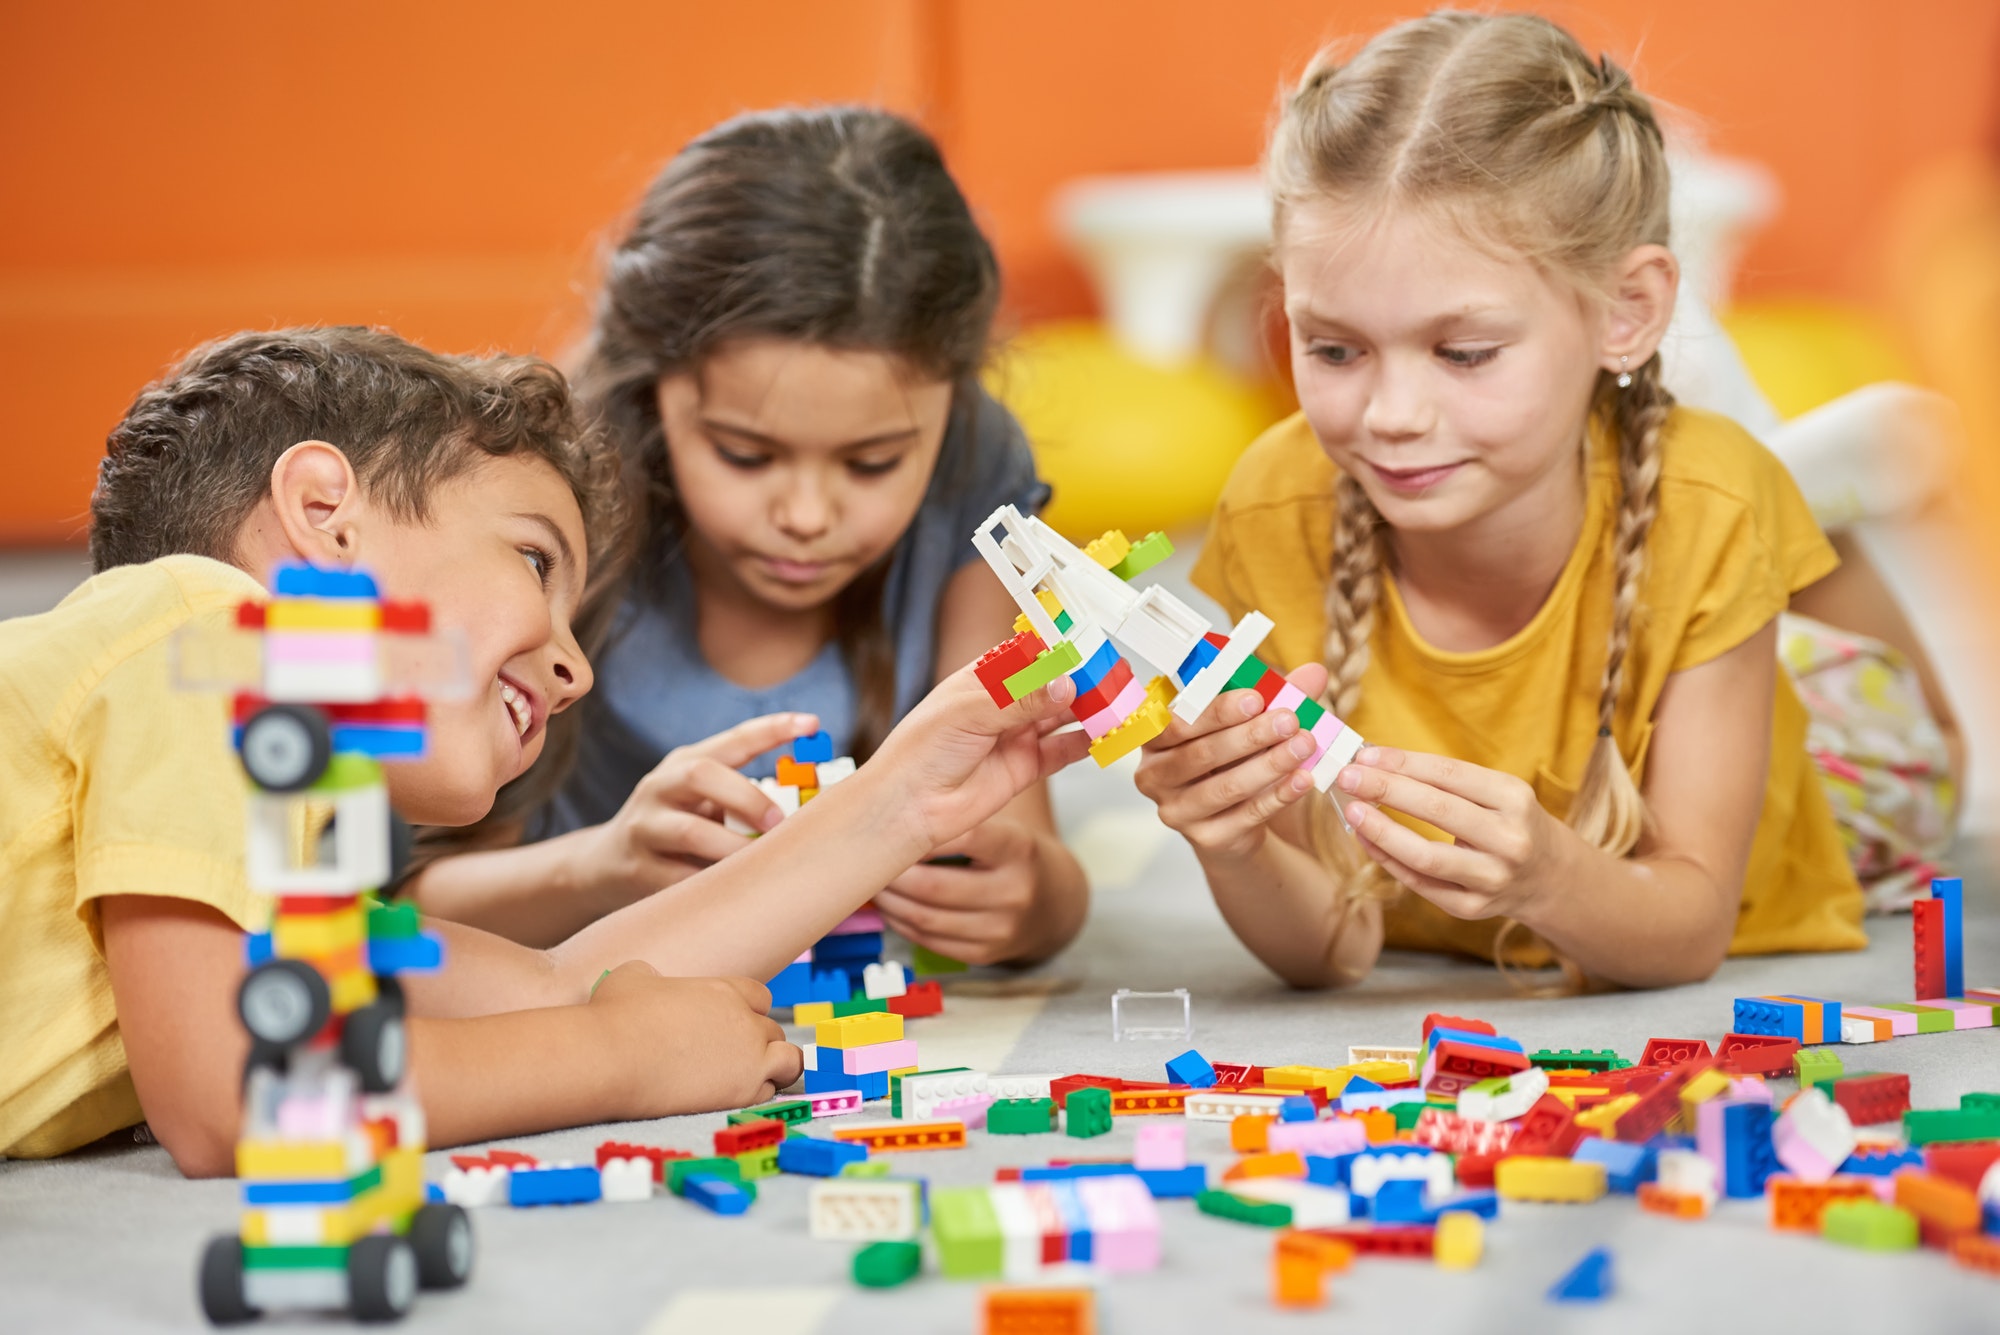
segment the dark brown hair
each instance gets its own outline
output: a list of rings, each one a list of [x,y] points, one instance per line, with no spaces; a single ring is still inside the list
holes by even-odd
[[[686,520],[674,490],[657,400],[657,385],[664,376],[693,370],[732,339],[771,337],[894,355],[919,374],[958,384],[954,414],[972,411],[972,381],[986,354],[999,294],[998,264],[933,141],[920,128],[890,113],[858,106],[754,112],[720,124],[686,145],[649,186],[628,232],[610,254],[594,325],[576,373],[579,396],[600,421],[623,460],[627,486],[639,515],[629,552],[638,579],[678,549]],[[854,755],[865,759],[894,722],[894,651],[881,615],[887,557],[838,594],[834,611],[841,652],[858,690]],[[939,474],[949,483],[965,461],[940,457]]]
[[[400,519],[424,522],[434,490],[489,457],[527,455],[547,461],[574,492],[593,548],[615,541],[621,498],[607,456],[580,433],[566,381],[554,367],[533,357],[459,357],[431,353],[385,331],[354,326],[239,333],[197,348],[167,375],[143,389],[109,436],[91,501],[90,552],[96,571],[184,552],[232,561],[243,523],[268,494],[272,467],[298,441],[322,440],[343,450],[368,494]]]

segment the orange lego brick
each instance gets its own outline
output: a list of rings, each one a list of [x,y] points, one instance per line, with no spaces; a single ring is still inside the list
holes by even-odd
[[[1185,1102],[1189,1089],[1126,1089],[1112,1092],[1111,1109],[1113,1116],[1164,1114],[1184,1114]]]
[[[1949,1249],[1952,1259],[1962,1265],[2000,1276],[2000,1239],[1976,1234],[1967,1234],[1953,1238]]]
[[[1094,1293],[1088,1289],[996,1289],[988,1289],[984,1295],[982,1315],[982,1335],[1095,1335]]]
[[[786,756],[780,756],[777,761],[776,780],[780,786],[804,789],[817,789],[816,766],[810,762],[800,762]]]
[[[1962,1233],[1978,1232],[1981,1222],[1980,1202],[1975,1192],[1960,1183],[1916,1169],[1905,1169],[1895,1174],[1894,1204],[1916,1216],[1926,1241],[1943,1245],[1944,1240]]]
[[[1823,1213],[1827,1205],[1837,1200],[1874,1198],[1874,1188],[1868,1180],[1851,1176],[1838,1176],[1821,1183],[1804,1182],[1786,1175],[1775,1175],[1766,1182],[1771,1205],[1770,1227],[1778,1230],[1808,1232],[1816,1235],[1821,1232]]]
[[[872,1151],[904,1152],[963,1148],[966,1143],[965,1126],[961,1120],[926,1123],[877,1123],[835,1127],[832,1134],[836,1140],[862,1143]]]
[[[1268,1130],[1274,1118],[1265,1114],[1245,1113],[1233,1118],[1230,1125],[1231,1149],[1239,1153],[1262,1153],[1268,1148]]]
[[[1237,1181],[1255,1178],[1274,1177],[1305,1178],[1308,1172],[1303,1158],[1296,1150],[1283,1152],[1249,1155],[1239,1161],[1224,1172],[1223,1181]]]
[[[1709,1212],[1709,1203],[1702,1197],[1694,1194],[1674,1192],[1661,1187],[1656,1183],[1640,1183],[1636,1196],[1641,1208],[1651,1212],[1686,1219],[1704,1219]]]
[[[1386,1143],[1395,1139],[1398,1131],[1394,1114],[1389,1109],[1366,1109],[1351,1115],[1361,1122],[1370,1143]]]

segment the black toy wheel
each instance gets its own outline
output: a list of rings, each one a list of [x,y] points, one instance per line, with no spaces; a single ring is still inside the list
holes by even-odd
[[[245,1323],[261,1314],[247,1303],[244,1287],[245,1263],[242,1243],[236,1235],[218,1235],[210,1240],[203,1252],[198,1279],[199,1297],[203,1311],[210,1323],[218,1326]]]
[[[240,1018],[254,1039],[284,1049],[319,1032],[331,1015],[331,1000],[327,982],[309,963],[294,959],[271,959],[256,967],[245,979],[239,991],[238,1008]]]
[[[253,1038],[250,1051],[246,1057],[243,1074],[243,1082],[246,1087],[253,1073],[260,1069],[269,1069],[281,1077],[288,1072],[288,1049]]]
[[[370,1093],[383,1093],[395,1088],[404,1074],[407,1052],[406,1038],[400,1005],[377,1002],[349,1014],[342,1031],[341,1044],[343,1062],[355,1071],[363,1090]]]
[[[245,771],[258,786],[271,792],[292,793],[308,788],[325,773],[332,756],[331,731],[324,713],[310,706],[274,703],[259,710],[245,723],[239,750]]]
[[[420,1283],[424,1289],[447,1289],[462,1286],[470,1276],[474,1258],[474,1241],[469,1216],[465,1209],[453,1204],[430,1203],[420,1207],[413,1218],[409,1236],[416,1253]]]
[[[399,892],[404,878],[411,869],[415,854],[415,832],[408,822],[392,810],[390,814],[389,831],[390,868],[385,894]]]
[[[351,1308],[357,1321],[380,1322],[398,1320],[407,1315],[415,1301],[419,1285],[419,1269],[415,1252],[407,1238],[392,1234],[372,1234],[356,1240],[349,1250],[348,1261]]]
[[[407,1008],[404,990],[400,979],[391,975],[378,975],[376,979],[378,995],[375,1005],[387,1007],[399,1015],[407,1015]]]

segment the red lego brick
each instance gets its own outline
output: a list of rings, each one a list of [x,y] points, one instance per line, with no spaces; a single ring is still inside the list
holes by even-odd
[[[1050,1096],[1056,1107],[1063,1108],[1070,1093],[1082,1088],[1100,1088],[1115,1092],[1127,1087],[1124,1081],[1114,1077],[1080,1074],[1074,1074],[1058,1078],[1050,1083]]]
[[[910,982],[904,995],[887,999],[886,1003],[890,1012],[910,1018],[938,1015],[943,1009],[941,986],[935,979]]]
[[[1254,687],[1264,702],[1264,706],[1268,709],[1287,683],[1286,679],[1274,670],[1267,670]]]
[[[1004,1166],[995,1170],[994,1181],[999,1182],[1019,1182],[1022,1177],[1022,1168],[1014,1166]]]
[[[665,1183],[665,1162],[695,1157],[690,1151],[608,1140],[597,1146],[596,1163],[601,1170],[611,1158],[645,1158],[651,1163],[655,1182]]]
[[[1264,1077],[1265,1067],[1245,1064],[1223,1063],[1214,1063],[1213,1068],[1216,1074],[1218,1087],[1238,1087],[1246,1085],[1261,1083]]]
[[[721,1128],[714,1133],[714,1151],[717,1156],[731,1156],[778,1144],[786,1137],[787,1125],[776,1119],[762,1119]]]
[[[1714,1056],[1704,1056],[1682,1062],[1663,1072],[1657,1084],[1641,1095],[1638,1102],[1619,1116],[1614,1126],[1612,1138],[1626,1143],[1642,1143],[1660,1132],[1680,1110],[1679,1093],[1694,1076],[1717,1065]]]
[[[1913,906],[1913,933],[1914,999],[1920,1002],[1945,996],[1945,902],[1937,899],[1919,899]]]
[[[1712,1056],[1712,1051],[1706,1040],[1675,1038],[1653,1038],[1648,1040],[1638,1065],[1642,1067],[1669,1067],[1692,1058]]]
[[[1884,1073],[1842,1078],[1834,1082],[1830,1091],[1833,1101],[1847,1112],[1851,1121],[1859,1126],[1900,1120],[1903,1114],[1911,1108],[1909,1076],[1901,1073]]]
[[[1304,1233],[1346,1242],[1361,1254],[1381,1256],[1430,1259],[1434,1253],[1435,1227],[1427,1225],[1368,1226],[1364,1225],[1298,1230]]]
[[[235,613],[235,623],[238,628],[249,630],[260,630],[264,628],[266,619],[266,605],[258,601],[245,601],[238,604]]]
[[[1211,631],[1204,634],[1203,639],[1217,649],[1227,648],[1228,638],[1220,633]]]
[[[975,665],[975,675],[999,707],[1006,708],[1015,702],[1004,685],[1006,679],[1032,664],[1046,647],[1038,636],[1031,632],[1022,632],[988,651]]]
[[[1078,693],[1071,706],[1071,713],[1080,720],[1108,708],[1133,680],[1133,672],[1128,662],[1120,657],[1098,685],[1090,690]]]
[[[489,1164],[510,1168],[534,1168],[540,1166],[540,1162],[535,1156],[510,1150],[497,1149],[489,1151],[486,1157]]]
[[[451,1163],[462,1171],[469,1171],[475,1168],[483,1168],[492,1166],[491,1160],[484,1155],[468,1155],[459,1154],[449,1156]]]
[[[1499,1153],[1483,1153],[1474,1152],[1458,1155],[1454,1167],[1457,1180],[1462,1187],[1483,1189],[1492,1187],[1494,1183],[1494,1173],[1499,1157]]]
[[[1527,1068],[1531,1063],[1524,1053],[1445,1040],[1437,1043],[1427,1064],[1431,1078],[1426,1088],[1432,1092],[1453,1095],[1473,1083],[1496,1076],[1506,1076]]]
[[[1577,1126],[1571,1109],[1553,1094],[1544,1094],[1524,1115],[1519,1130],[1507,1146],[1506,1153],[1516,1155],[1567,1157],[1573,1154],[1583,1135],[1582,1129]]]
[[[1432,1030],[1439,1027],[1492,1036],[1497,1036],[1497,1031],[1489,1022],[1471,1018],[1446,1015],[1442,1013],[1433,1012],[1426,1015],[1422,1024],[1422,1042],[1428,1044]]]
[[[1972,1142],[1933,1143],[1924,1147],[1925,1167],[1935,1177],[1954,1182],[1976,1192],[1986,1172],[2000,1157],[2000,1141],[1976,1141]]]
[[[385,599],[380,603],[381,629],[388,633],[402,633],[425,634],[431,630],[430,608],[427,602]]]
[[[1798,1040],[1789,1037],[1725,1033],[1719,1049],[1720,1067],[1724,1072],[1735,1076],[1789,1074],[1794,1070],[1793,1056],[1800,1048]]]

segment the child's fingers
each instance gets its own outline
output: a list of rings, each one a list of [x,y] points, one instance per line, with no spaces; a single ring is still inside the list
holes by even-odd
[[[751,1009],[761,1015],[768,1015],[771,1007],[771,998],[768,988],[762,983],[750,978],[741,976],[726,976],[718,981],[735,991]]]
[[[659,790],[658,799],[674,807],[687,808],[703,803],[743,820],[754,829],[769,830],[782,821],[783,813],[757,784],[720,759],[704,756],[680,767],[675,782]]]
[[[1355,764],[1409,777],[1493,810],[1513,815],[1535,800],[1530,786],[1514,776],[1449,757],[1388,747],[1364,746],[1354,759]]]
[[[1499,870],[1496,860],[1487,854],[1441,841],[1432,840],[1394,820],[1377,807],[1362,801],[1343,802],[1343,811],[1352,830],[1390,859],[1420,876],[1454,887],[1489,893],[1498,888]]]
[[[788,741],[811,735],[819,730],[819,718],[811,713],[790,712],[765,715],[747,720],[701,741],[678,750],[714,760],[732,771]]]
[[[1288,754],[1287,748],[1279,746],[1289,738],[1298,745],[1290,751],[1293,769],[1316,749],[1309,736],[1300,732],[1296,715],[1288,710],[1274,710],[1219,730],[1209,731],[1169,751],[1158,753],[1149,767],[1148,783],[1141,790],[1157,800],[1168,792],[1193,785],[1205,776],[1238,764],[1259,753],[1275,750],[1277,756]],[[1232,804],[1253,789],[1240,786],[1228,792],[1226,801],[1210,803],[1216,807]],[[1261,786],[1272,775],[1261,775],[1252,787]],[[1262,706],[1261,698],[1248,691],[1249,700]]]
[[[1311,777],[1303,771],[1292,770],[1242,802],[1192,824],[1185,831],[1186,836],[1199,847],[1218,848],[1227,847],[1264,824],[1312,789]]]
[[[1070,731],[1053,733],[1038,740],[1040,778],[1046,778],[1080,760],[1089,753],[1091,740],[1081,728]]]
[[[1342,794],[1405,813],[1475,847],[1493,849],[1506,839],[1510,828],[1507,819],[1491,808],[1474,803],[1450,791],[1397,772],[1352,763],[1341,770],[1335,785]]]
[[[1300,665],[1285,674],[1286,680],[1311,699],[1317,699],[1325,691],[1329,677],[1326,665],[1315,661]]]
[[[776,1090],[787,1087],[800,1077],[803,1067],[803,1058],[801,1048],[781,1037],[767,1044],[763,1069],[767,1092],[757,1101],[761,1102],[773,1097]]]
[[[1169,788],[1156,800],[1175,809],[1175,814],[1198,818],[1198,813],[1221,813],[1254,797],[1288,775],[1297,772],[1317,747],[1310,735],[1294,730],[1288,738],[1282,737],[1232,763],[1224,759],[1190,777],[1176,792]],[[1189,750],[1221,741],[1228,734],[1191,744]],[[1170,775],[1155,773],[1153,784],[1171,784]],[[1255,731],[1278,731],[1265,728],[1261,719]]]
[[[1463,919],[1475,919],[1491,916],[1491,902],[1488,897],[1422,874],[1395,859],[1364,838],[1357,837],[1357,842],[1364,852],[1398,882],[1452,916]]]
[[[1170,714],[1169,726],[1147,746],[1150,751],[1163,752],[1184,746],[1198,738],[1231,728],[1264,712],[1265,706],[1263,699],[1255,690],[1241,689],[1220,694],[1191,725]]]
[[[709,864],[718,862],[748,846],[749,838],[730,831],[717,821],[683,811],[668,810],[651,813],[640,822],[636,830],[637,838],[654,858],[664,861],[682,863],[693,861]]]

